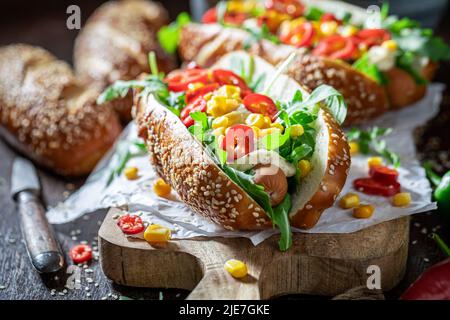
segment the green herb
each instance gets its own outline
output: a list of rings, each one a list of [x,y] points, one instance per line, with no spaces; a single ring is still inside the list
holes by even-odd
[[[438,246],[446,256],[450,257],[450,249],[447,244],[446,244],[438,234],[434,233],[432,233],[431,236],[432,239],[435,240],[435,241]]]
[[[416,55],[411,52],[404,52],[398,56],[396,60],[396,65],[400,68],[409,73],[414,79],[417,84],[426,85],[428,82],[420,73],[417,69],[415,65],[416,61],[418,58]]]
[[[306,12],[305,13],[305,18],[308,20],[315,21],[319,21],[324,13],[324,11],[316,7],[312,6],[308,7]]]
[[[256,27],[242,27],[242,30],[243,29],[249,33],[249,37],[245,40],[243,44],[243,48],[247,50],[248,49],[252,46],[252,44],[256,43],[264,39],[268,40],[276,44],[277,44],[281,43],[277,36],[271,33],[266,24]]]
[[[164,51],[170,54],[174,54],[176,52],[179,41],[180,33],[181,29],[191,21],[191,19],[188,13],[183,12],[178,15],[175,21],[168,25],[163,27],[158,31],[157,36],[159,42]]]
[[[216,6],[216,10],[217,20],[218,23],[224,25],[225,23],[224,21],[225,15],[227,12],[227,2],[225,1],[219,1]]]
[[[342,18],[343,23],[345,24],[349,24],[351,21],[352,17],[352,13],[348,12],[345,12]]]
[[[390,6],[388,1],[383,1],[383,3],[380,12],[380,16],[382,20],[386,19],[388,17]]]
[[[364,53],[358,60],[354,62],[353,67],[371,78],[379,84],[383,85],[387,84],[387,80],[383,73],[378,69],[377,65],[371,62],[367,53]]]
[[[154,51],[151,51],[148,56],[148,60],[150,68],[151,74],[155,77],[159,78],[161,81],[164,77],[164,73],[160,73],[158,69],[158,67],[156,55]]]
[[[281,251],[287,251],[292,245],[292,231],[290,226],[289,217],[289,211],[291,210],[292,206],[291,198],[290,194],[286,194],[285,198],[284,198],[283,202],[273,209],[273,214],[272,222],[277,226],[281,233],[279,243],[279,247]]]
[[[199,111],[194,112],[190,113],[191,118],[195,121],[194,125],[190,126],[188,129],[190,133],[194,135],[197,139],[199,141],[206,144],[210,144],[213,140],[214,135],[212,133],[206,113]]]
[[[398,155],[394,152],[388,149],[387,146],[386,141],[380,138],[390,133],[393,129],[387,128],[374,127],[366,131],[355,128],[350,129],[347,133],[348,141],[357,141],[361,154],[377,154],[381,156],[386,159],[389,163],[393,164],[396,168],[400,166],[400,159]]]

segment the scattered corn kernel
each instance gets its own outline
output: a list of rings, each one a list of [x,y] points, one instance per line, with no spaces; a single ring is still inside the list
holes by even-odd
[[[394,40],[386,40],[388,41],[384,41],[381,46],[387,49],[392,52],[396,51],[398,47],[397,42]]]
[[[379,166],[383,165],[383,159],[380,157],[370,157],[368,160],[368,164],[369,168],[376,166]]]
[[[155,193],[159,196],[166,196],[171,193],[171,186],[164,181],[163,179],[159,178],[154,184],[153,188]]]
[[[225,270],[229,272],[233,277],[238,278],[242,278],[246,276],[248,272],[247,267],[245,263],[239,260],[233,259],[229,259],[231,260],[226,261],[224,266]]]
[[[295,124],[291,126],[290,136],[294,138],[298,137],[304,134],[304,129],[302,125],[298,124]]]
[[[351,155],[355,155],[355,154],[359,153],[359,144],[356,142],[349,142],[350,149],[350,153]]]
[[[320,24],[320,31],[323,36],[329,36],[334,34],[337,32],[338,26],[337,22],[333,21],[327,21]]]
[[[310,161],[303,159],[298,162],[298,167],[300,171],[300,177],[302,178],[308,175],[311,170],[311,165]]]
[[[341,198],[339,203],[340,207],[344,209],[348,209],[353,208],[359,206],[360,202],[359,196],[356,194],[352,193],[348,193]]]
[[[284,126],[280,123],[277,122],[273,123],[269,126],[273,128],[278,128],[282,134],[283,130],[284,132]]]
[[[411,197],[410,193],[404,192],[402,192],[395,195],[394,194],[393,201],[393,205],[397,207],[404,207],[409,206],[409,205],[411,202]]]
[[[144,233],[144,238],[147,242],[154,243],[163,243],[169,241],[171,238],[171,233],[170,229],[167,228],[160,225],[154,224],[152,224],[147,227]]]
[[[215,118],[212,123],[212,128],[215,129],[222,127],[226,128],[227,126],[228,128],[228,122],[229,122],[227,117],[225,116],[221,116],[216,118]]]
[[[249,114],[246,119],[245,122],[247,125],[257,127],[261,129],[265,127],[266,123],[266,122],[263,115],[254,113],[250,114]]]
[[[128,167],[124,169],[124,173],[127,179],[130,180],[134,180],[138,178],[138,168],[136,167]]]
[[[374,206],[365,204],[361,204],[353,209],[353,217],[355,218],[362,219],[366,219],[371,217],[375,209]]]

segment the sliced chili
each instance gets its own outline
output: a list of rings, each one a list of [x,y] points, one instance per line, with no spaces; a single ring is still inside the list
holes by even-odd
[[[246,109],[253,113],[262,114],[271,117],[272,121],[276,117],[278,110],[273,100],[269,97],[265,95],[254,93],[248,95],[243,99],[243,103]]]
[[[375,180],[381,183],[388,185],[392,184],[397,182],[398,176],[399,175],[397,170],[389,168],[385,166],[375,166],[370,168],[370,176]]]
[[[192,83],[198,83],[207,84],[209,81],[208,74],[207,70],[195,68],[196,69],[189,69],[176,71],[169,74],[164,80],[167,84],[170,91],[177,92],[185,91],[188,89],[188,85]]]
[[[74,263],[79,264],[77,263],[82,263],[87,262],[91,260],[93,255],[92,252],[92,248],[88,245],[84,244],[80,244],[75,246],[70,250],[70,256]]]
[[[118,221],[117,224],[120,228],[124,234],[131,235],[137,234],[143,231],[144,231],[145,228],[142,220],[139,216],[135,215],[126,214],[126,215],[121,216]]]
[[[355,179],[353,183],[356,190],[363,192],[367,194],[388,197],[393,196],[400,192],[400,185],[397,181],[391,184],[386,184],[378,181],[372,178],[358,178],[360,179]]]

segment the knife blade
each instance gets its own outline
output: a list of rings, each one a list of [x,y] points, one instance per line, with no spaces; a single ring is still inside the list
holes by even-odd
[[[17,204],[21,229],[25,241],[28,254],[33,265],[38,272],[43,273],[49,273],[58,271],[64,264],[63,254],[52,229],[46,218],[44,207],[40,199],[40,191],[41,189],[38,176],[34,166],[30,161],[19,157],[14,160],[11,181],[11,195]]]

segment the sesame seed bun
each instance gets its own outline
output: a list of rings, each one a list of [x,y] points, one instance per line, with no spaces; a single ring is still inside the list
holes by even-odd
[[[156,35],[157,30],[168,23],[168,15],[166,10],[159,4],[150,1],[133,0],[129,1],[110,1],[99,7],[89,18],[75,41],[74,54],[74,60],[75,70],[82,80],[92,85],[96,85],[101,91],[117,80],[129,80],[134,79],[143,72],[149,72],[148,59],[148,53],[152,51],[156,53],[158,66],[161,71],[168,72],[175,67],[175,59],[164,52],[159,45]],[[127,121],[131,119],[132,94],[113,102],[113,106],[119,114],[122,120]]]
[[[75,176],[88,174],[112,145],[120,133],[121,127],[115,112],[107,105],[97,105],[96,100],[98,92],[82,85],[77,81],[69,66],[64,62],[58,60],[51,54],[44,49],[21,44],[0,47],[0,135],[15,148],[40,164],[62,175]]]
[[[230,179],[214,161],[200,142],[195,139],[178,117],[157,101],[153,95],[146,97],[135,94],[136,120],[140,136],[145,140],[150,153],[150,158],[157,171],[177,192],[182,200],[195,211],[228,229],[245,230],[252,230],[270,227],[271,224],[262,207],[241,188]],[[292,226],[300,228],[311,228],[316,224],[322,212],[331,206],[344,185],[350,164],[349,148],[345,135],[336,122],[325,109],[320,109],[315,125],[317,132],[316,147],[311,160],[312,170],[299,186],[292,198],[293,205],[290,216]],[[269,94],[273,99],[291,99],[296,90],[301,90],[305,96],[309,90],[300,86],[297,82],[285,75],[281,75],[270,89]],[[241,52],[234,52],[223,57],[213,68],[221,68],[230,69],[230,63],[235,57],[248,58],[248,54]],[[255,57],[255,73],[274,74],[274,67],[260,58]]]

